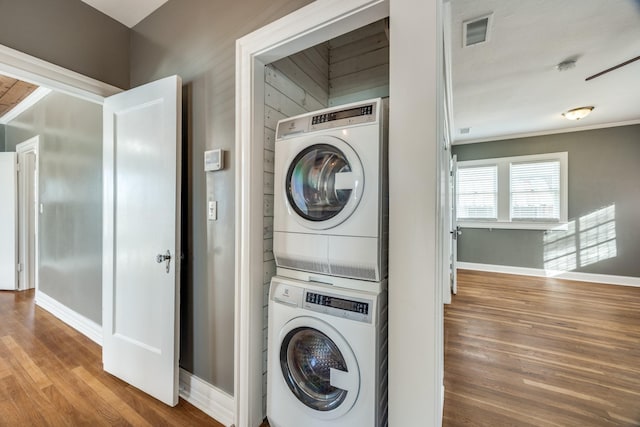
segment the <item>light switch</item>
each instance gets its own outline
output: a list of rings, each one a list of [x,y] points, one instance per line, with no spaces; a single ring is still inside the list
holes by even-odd
[[[208,220],[213,221],[217,220],[217,201],[210,200],[208,203]]]

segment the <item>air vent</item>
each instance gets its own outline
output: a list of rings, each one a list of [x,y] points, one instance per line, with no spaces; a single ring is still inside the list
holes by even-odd
[[[489,30],[492,19],[492,14],[490,14],[463,22],[463,47],[466,47],[486,42],[489,38]]]

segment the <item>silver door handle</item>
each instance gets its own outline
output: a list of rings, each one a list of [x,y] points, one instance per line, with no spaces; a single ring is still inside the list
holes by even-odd
[[[166,261],[166,272],[169,273],[170,271],[170,262],[172,258],[168,249],[166,254],[158,254],[156,257],[156,261],[157,263],[161,263]]]

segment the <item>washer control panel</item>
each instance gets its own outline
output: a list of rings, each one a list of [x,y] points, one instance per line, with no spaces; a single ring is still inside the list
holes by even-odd
[[[350,298],[326,293],[314,292],[309,290],[305,290],[303,308],[310,310],[335,316],[368,323],[372,322],[372,312],[373,304],[372,300]]]

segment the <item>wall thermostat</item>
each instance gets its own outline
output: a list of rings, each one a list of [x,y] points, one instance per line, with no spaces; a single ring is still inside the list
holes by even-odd
[[[215,171],[220,170],[224,168],[224,151],[221,149],[216,149],[214,150],[205,151],[204,156],[204,171]]]

